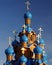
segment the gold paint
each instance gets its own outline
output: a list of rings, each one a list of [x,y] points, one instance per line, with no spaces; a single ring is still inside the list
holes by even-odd
[[[13,60],[13,56],[12,55],[8,55],[7,58],[8,62],[9,61]]]
[[[29,18],[25,20],[25,24],[31,24],[31,18],[30,20]]]
[[[43,63],[43,65],[48,65],[45,63]]]
[[[27,65],[24,63],[20,63],[20,65]]]
[[[21,42],[22,46],[23,47],[27,47],[27,43],[25,42]]]
[[[21,49],[22,54],[24,54],[26,50],[23,46]]]
[[[42,54],[35,54],[35,58],[38,59],[42,59]]]
[[[35,54],[33,53],[32,59],[35,59]]]
[[[42,65],[43,65],[43,63],[39,64]]]
[[[33,50],[35,47],[33,43],[30,47],[30,49],[33,53]]]

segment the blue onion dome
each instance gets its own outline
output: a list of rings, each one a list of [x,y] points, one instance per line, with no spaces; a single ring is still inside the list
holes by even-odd
[[[28,42],[28,38],[25,34],[20,37],[20,42]]]
[[[20,45],[18,41],[16,39],[12,42],[12,46],[14,46],[18,45],[19,46]]]
[[[27,18],[31,19],[32,17],[32,15],[29,11],[25,13],[24,16],[25,20]]]
[[[42,49],[40,46],[36,46],[36,48],[34,48],[34,53],[37,54],[41,54],[43,50]]]
[[[27,61],[27,59],[23,54],[20,58],[20,62],[22,63],[26,63]]]
[[[7,55],[11,55],[15,53],[14,52],[13,48],[9,46],[5,51],[6,56]]]
[[[12,46],[15,46],[18,42],[19,41],[15,40],[12,42]]]
[[[39,42],[40,44],[44,44],[45,43],[43,39],[41,38],[40,37]]]
[[[38,59],[34,61],[37,62],[39,64],[43,63],[42,62],[42,60]]]

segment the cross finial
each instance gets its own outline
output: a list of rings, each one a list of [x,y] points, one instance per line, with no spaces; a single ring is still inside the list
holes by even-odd
[[[14,31],[13,30],[14,36],[16,40],[16,34],[19,33],[15,30]]]
[[[38,30],[41,31],[39,33],[41,39],[42,33],[40,33],[44,30],[40,27]]]
[[[11,39],[10,35],[8,39],[9,41],[9,46],[11,46]]]
[[[39,42],[40,35],[38,33],[37,38],[38,44]]]
[[[29,10],[30,8],[29,9],[30,2],[28,1],[25,2],[26,6],[26,9]]]

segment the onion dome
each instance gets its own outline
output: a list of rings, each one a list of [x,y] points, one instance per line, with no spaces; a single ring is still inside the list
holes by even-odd
[[[27,59],[23,54],[20,58],[20,63],[26,63],[27,61]]]
[[[42,51],[42,48],[40,46],[36,46],[38,47],[34,48],[34,52],[35,54],[39,54],[40,53],[41,55]]]
[[[12,42],[12,46],[15,46],[18,42],[19,41],[15,40]]]
[[[39,42],[40,44],[44,44],[45,43],[43,39],[41,38],[40,37]]]
[[[25,20],[27,18],[31,19],[32,17],[31,13],[29,11],[25,13],[24,16]]]
[[[20,42],[28,42],[28,38],[24,33],[24,35],[20,37]]]
[[[16,39],[12,42],[12,46],[19,46],[20,45],[18,41]]]
[[[7,55],[11,55],[15,53],[14,52],[13,48],[9,46],[5,51],[6,56]]]

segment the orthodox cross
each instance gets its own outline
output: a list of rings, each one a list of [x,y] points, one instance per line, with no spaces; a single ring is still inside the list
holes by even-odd
[[[38,44],[39,42],[40,35],[38,33],[37,38]]]
[[[18,32],[15,30],[13,31],[15,40],[16,40],[16,36]]]
[[[30,2],[28,1],[25,2],[26,6],[26,9],[29,10],[30,8],[29,9]]]
[[[41,27],[37,30],[39,30],[39,36],[41,39],[43,29]]]
[[[8,41],[9,39],[8,43],[10,47],[11,45],[11,38],[9,35]]]

